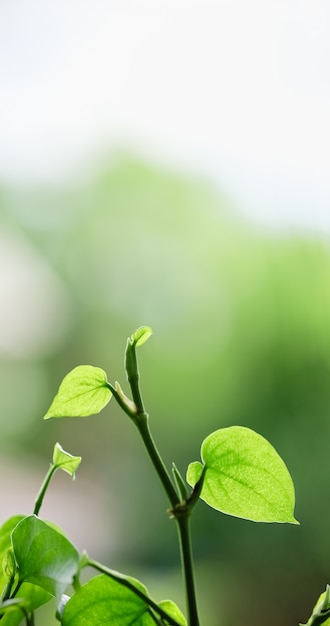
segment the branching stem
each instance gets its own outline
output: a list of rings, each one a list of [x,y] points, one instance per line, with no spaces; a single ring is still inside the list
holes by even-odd
[[[137,422],[137,426],[154,467],[160,479],[172,507],[171,511],[177,524],[181,556],[186,594],[186,599],[188,618],[188,626],[199,626],[196,597],[194,574],[192,553],[189,522],[190,512],[190,508],[183,506],[178,496],[165,466],[152,437],[149,427],[148,421],[148,417],[145,413]],[[177,508],[178,514],[174,514]]]
[[[200,490],[194,493],[186,500],[182,500],[181,493],[178,493],[153,439],[149,426],[149,417],[145,410],[139,384],[139,372],[136,354],[136,346],[132,339],[128,339],[125,356],[125,368],[132,395],[133,403],[126,398],[118,388],[109,386],[120,406],[129,416],[137,427],[154,468],[161,482],[171,506],[171,517],[175,519],[177,524],[186,595],[186,599],[188,619],[188,626],[199,626],[196,597],[189,520],[190,514],[198,498]],[[204,475],[201,481],[202,486]]]

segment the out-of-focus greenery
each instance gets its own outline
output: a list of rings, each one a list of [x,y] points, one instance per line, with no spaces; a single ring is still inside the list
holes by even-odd
[[[118,411],[113,400],[101,415],[83,420],[55,420],[43,423],[42,418],[64,375],[77,364],[92,364],[106,369],[110,381],[118,379],[125,389],[123,355],[127,336],[141,324],[151,325],[155,335],[139,353],[144,400],[151,417],[151,428],[168,465],[174,460],[183,474],[189,462],[198,458],[201,440],[216,428],[237,424],[252,427],[271,441],[290,469],[296,486],[296,516],[302,526],[256,524],[220,515],[200,503],[194,512],[193,535],[201,613],[205,626],[291,626],[307,619],[316,598],[330,579],[329,490],[330,420],[330,258],[328,242],[307,235],[266,233],[237,218],[228,200],[204,181],[189,179],[123,156],[81,182],[60,188],[13,188],[3,185],[0,201],[1,314],[0,343],[1,398],[0,402],[1,454],[6,456],[27,450],[45,464],[56,441],[84,460],[80,472],[90,475],[108,493],[107,514],[115,536],[105,538],[101,554],[90,555],[145,581],[153,596],[164,597],[164,591],[181,603],[175,528],[165,514],[166,505],[132,424]],[[8,481],[2,481],[1,501],[5,501],[11,487]],[[86,513],[90,506],[85,492]]]

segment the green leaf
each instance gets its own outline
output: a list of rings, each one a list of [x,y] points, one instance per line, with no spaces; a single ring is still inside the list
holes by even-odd
[[[203,464],[196,462],[189,464],[187,472],[187,480],[191,487],[195,486],[202,474],[204,464],[206,468],[203,485],[200,497],[209,505],[217,510],[230,515],[254,521],[271,522],[285,522],[298,524],[294,517],[294,509],[295,497],[292,479],[283,461],[270,443],[254,431],[244,427],[236,426],[218,430],[207,437],[204,441],[201,448],[201,456]]]
[[[5,612],[12,612],[15,610],[19,610],[22,616],[21,608],[24,608],[27,612],[31,612],[43,605],[53,598],[52,595],[40,587],[29,583],[23,583],[19,590],[18,597],[6,601],[0,605],[0,613]]]
[[[11,546],[11,534],[16,525],[26,516],[23,515],[15,515],[6,520],[0,528],[0,557],[1,561],[5,554]]]
[[[56,467],[61,469],[69,474],[73,478],[75,477],[75,473],[79,466],[81,462],[81,457],[74,456],[67,452],[63,450],[63,449],[59,443],[56,443],[54,448],[53,457],[53,463]]]
[[[0,529],[0,594],[6,584],[10,578],[11,572],[8,571],[8,555],[12,550],[11,538],[11,534],[13,530],[16,526],[25,516],[21,515],[11,516],[8,520],[6,520]]]
[[[24,623],[25,625],[26,623],[24,616],[24,615],[20,609],[16,609],[15,611],[13,610],[6,612],[3,616],[1,622],[2,620],[1,626],[19,626]]]
[[[111,398],[112,394],[108,386],[106,374],[101,368],[86,365],[82,365],[75,368],[65,376],[59,388],[58,392],[44,418],[45,419],[53,417],[81,417],[99,413],[107,404]]]
[[[27,583],[23,583],[19,590],[19,597],[8,600],[0,605],[0,614],[3,614],[1,626],[17,626],[22,623],[25,614],[30,613],[53,598],[51,595],[40,587]]]
[[[299,626],[330,626],[330,588],[328,584],[325,592],[321,594],[315,606],[314,607],[313,612],[310,618],[306,624]]]
[[[166,600],[159,603],[159,606],[169,615],[181,626],[186,626],[187,624],[185,617],[179,608],[173,601],[170,600]]]
[[[20,588],[18,594],[19,598],[22,598],[22,605],[29,613],[51,600],[53,596],[47,591],[39,586],[26,582]]]
[[[141,326],[143,327],[140,327],[132,334],[130,338],[132,343],[137,347],[142,346],[150,337],[153,333],[152,329],[150,327],[146,326]]]
[[[19,522],[12,533],[12,544],[18,569],[20,583],[27,582],[40,586],[50,594],[59,597],[68,587],[77,571],[80,557],[78,552],[65,536],[32,514]]]
[[[18,610],[7,612],[5,613],[1,621],[2,621],[1,626],[19,626],[24,623],[25,625],[26,623],[23,613],[20,609],[16,609]]]
[[[105,626],[147,626],[148,606],[144,600],[138,597],[135,593],[118,582],[103,574],[93,578],[87,583],[70,599],[65,608],[62,622],[62,626]],[[145,587],[136,581],[138,587],[146,594]],[[150,624],[154,624],[153,620]]]
[[[1,626],[19,626],[23,622],[24,618],[24,613],[20,607],[20,599],[12,599],[6,601],[1,605],[0,610],[0,614],[2,615],[1,620]]]
[[[146,601],[120,582],[104,574],[93,578],[80,589],[65,605],[62,621],[62,626],[111,626],[155,626],[155,621],[152,616],[154,610],[150,608]],[[158,605],[180,626],[186,626],[185,619],[178,607],[171,601],[166,600]],[[142,583],[130,577],[128,579],[139,591],[148,596],[148,592]],[[164,618],[164,624],[169,622]]]

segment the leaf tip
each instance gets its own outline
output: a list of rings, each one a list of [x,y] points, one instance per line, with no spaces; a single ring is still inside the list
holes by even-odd
[[[144,344],[150,337],[153,333],[151,327],[147,326],[141,326],[131,335],[130,339],[133,344],[137,347],[138,347]]]

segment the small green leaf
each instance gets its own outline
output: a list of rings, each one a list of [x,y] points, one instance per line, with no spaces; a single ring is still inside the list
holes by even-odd
[[[270,443],[254,431],[244,427],[235,426],[218,430],[207,437],[202,444],[201,453],[203,464],[196,462],[189,464],[187,472],[187,481],[191,486],[195,486],[202,474],[205,464],[206,469],[200,497],[210,506],[224,513],[253,521],[272,522],[285,522],[297,524],[293,514],[295,501],[294,486],[290,475],[283,461]]]
[[[82,365],[75,368],[65,376],[59,388],[58,392],[44,418],[45,419],[53,417],[78,417],[87,416],[99,413],[107,404],[111,398],[112,394],[108,386],[106,374],[101,368],[86,365]]]
[[[152,334],[152,331],[150,327],[143,326],[139,328],[128,338],[125,353],[125,369],[127,377],[130,382],[139,379],[139,374],[137,361],[136,354],[136,347],[143,345]],[[134,392],[131,385],[134,400],[137,405],[139,404],[134,396]]]
[[[315,606],[314,607],[313,612],[310,618],[306,624],[302,624],[299,626],[330,626],[330,588],[328,584],[326,590],[326,591],[321,594]]]
[[[6,520],[0,529],[0,595],[5,585],[9,580],[11,573],[9,570],[8,555],[12,552],[11,535],[12,531],[16,526],[25,516],[21,515],[11,516],[8,520]]]
[[[159,603],[159,606],[169,615],[181,626],[186,626],[187,624],[185,617],[179,608],[173,601],[170,600],[166,600]]]
[[[75,477],[75,473],[79,466],[81,462],[81,457],[74,456],[67,452],[63,450],[63,449],[59,443],[56,443],[54,448],[53,457],[53,463],[56,467],[61,469],[69,474],[73,478]]]
[[[150,337],[153,333],[152,329],[150,327],[146,326],[141,326],[143,327],[140,327],[132,334],[130,338],[132,342],[133,343],[134,343],[136,347],[142,346]]]
[[[59,597],[71,583],[79,564],[79,554],[72,544],[67,540],[65,536],[38,518],[34,515],[22,519],[12,531],[12,544],[17,565],[20,583],[27,582],[40,586],[50,594]]]
[[[2,561],[2,568],[4,575],[8,578],[6,579],[10,580],[15,576],[16,572],[16,565],[13,551],[12,546],[6,553]]]
[[[23,515],[15,515],[6,520],[0,528],[0,557],[1,561],[5,554],[11,546],[11,534],[16,525],[26,516]]]

